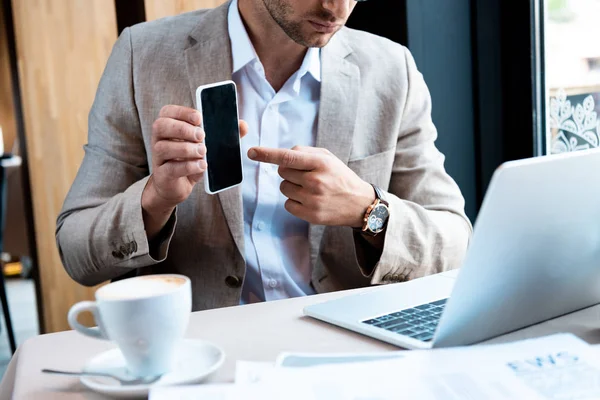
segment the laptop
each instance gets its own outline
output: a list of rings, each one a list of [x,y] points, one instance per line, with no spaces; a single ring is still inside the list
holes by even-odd
[[[305,307],[303,312],[309,316],[407,349],[421,349],[469,345],[600,303],[600,148],[578,152],[507,162],[495,171],[483,201],[465,259],[455,278],[447,272],[407,282],[382,286],[330,301]]]

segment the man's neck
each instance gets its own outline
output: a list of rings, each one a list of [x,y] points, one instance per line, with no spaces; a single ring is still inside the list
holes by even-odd
[[[251,41],[258,56],[265,70],[265,74],[268,81],[277,93],[285,83],[300,67],[307,52],[307,48],[294,42],[285,33],[273,19],[263,5],[258,6],[249,0],[239,0],[239,10],[243,21]]]

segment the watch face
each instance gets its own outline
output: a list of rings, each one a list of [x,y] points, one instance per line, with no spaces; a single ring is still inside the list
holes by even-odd
[[[372,232],[377,233],[382,231],[389,216],[389,211],[387,207],[383,204],[379,204],[372,210],[369,216],[368,221],[368,227]]]

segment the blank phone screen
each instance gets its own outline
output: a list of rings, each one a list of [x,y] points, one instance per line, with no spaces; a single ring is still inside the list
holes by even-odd
[[[232,83],[205,89],[201,91],[201,99],[203,119],[203,124],[205,132],[205,142],[207,149],[207,159],[208,167],[207,172],[209,179],[209,189],[214,192],[239,184],[242,180],[242,169],[238,120],[235,87]]]

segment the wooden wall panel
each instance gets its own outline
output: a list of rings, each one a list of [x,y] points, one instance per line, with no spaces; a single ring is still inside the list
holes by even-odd
[[[168,16],[176,15],[182,13],[204,8],[212,8],[224,3],[225,0],[145,0],[146,17],[148,21]]]
[[[94,289],[81,286],[72,281],[63,268],[59,258],[55,241],[55,221],[66,194],[74,178],[83,157],[82,147],[87,140],[87,119],[100,77],[117,36],[117,30],[114,1],[104,0],[13,0],[13,13],[26,133],[39,260],[45,328],[47,332],[69,329],[66,320],[67,311],[75,302],[93,297]]]
[[[2,6],[0,6],[0,127],[2,128],[4,143],[4,148],[6,152],[10,152],[16,137],[16,124],[14,112],[14,108],[12,88],[10,64],[8,45],[6,38],[5,26],[3,26],[4,16],[4,11]]]

